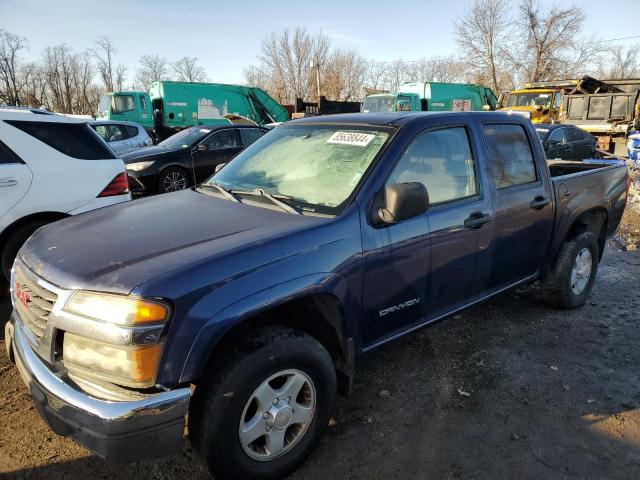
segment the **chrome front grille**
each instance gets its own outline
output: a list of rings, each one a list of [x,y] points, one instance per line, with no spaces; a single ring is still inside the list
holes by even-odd
[[[42,338],[44,334],[51,312],[58,297],[57,294],[38,284],[35,279],[33,274],[27,271],[20,261],[14,264],[14,269],[12,291],[14,298],[14,306],[22,322],[33,334],[36,338]]]

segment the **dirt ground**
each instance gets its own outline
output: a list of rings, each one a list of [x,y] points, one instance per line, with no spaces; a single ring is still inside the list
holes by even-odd
[[[357,381],[352,398],[338,400],[334,424],[310,459],[290,478],[299,479],[495,479],[640,479],[640,252],[618,238],[609,244],[590,300],[583,308],[570,312],[551,310],[542,304],[535,287],[505,294],[443,322],[367,354],[358,365]],[[122,466],[107,464],[70,440],[53,434],[38,416],[15,368],[9,364],[3,348],[0,358],[0,478],[51,479],[147,479],[206,478],[186,443],[182,455],[170,460]],[[0,324],[9,315],[9,300],[0,298]],[[625,226],[631,233],[640,226],[640,222]]]

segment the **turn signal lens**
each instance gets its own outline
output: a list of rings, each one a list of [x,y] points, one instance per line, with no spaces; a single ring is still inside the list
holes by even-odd
[[[169,318],[169,307],[158,301],[153,301],[118,295],[97,293],[81,291],[76,291],[64,307],[65,311],[94,319],[120,325],[143,325],[164,322]]]

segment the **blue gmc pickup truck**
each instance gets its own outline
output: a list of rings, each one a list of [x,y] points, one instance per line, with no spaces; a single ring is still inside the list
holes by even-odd
[[[188,414],[188,436],[209,472],[217,478],[279,478],[291,472],[310,453],[328,424],[337,393],[349,394],[358,355],[515,286],[538,281],[551,307],[575,308],[584,304],[591,290],[607,237],[616,230],[624,210],[630,180],[623,162],[548,162],[532,123],[519,116],[494,112],[406,113],[334,115],[288,122],[262,137],[202,185],[189,190],[119,205],[61,221],[38,230],[21,249],[12,271],[11,290],[14,309],[6,328],[7,349],[28,386],[38,411],[56,433],[69,436],[108,460],[128,462],[180,452]]]

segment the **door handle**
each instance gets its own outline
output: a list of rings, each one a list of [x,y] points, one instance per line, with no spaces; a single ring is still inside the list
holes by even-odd
[[[18,181],[13,178],[1,178],[0,181],[0,187],[9,187],[17,185]]]
[[[491,219],[491,214],[484,214],[480,212],[473,212],[464,222],[464,227],[473,230],[481,228],[484,224],[488,223]]]
[[[530,208],[534,209],[535,210],[540,210],[544,208],[546,206],[550,204],[550,200],[545,196],[536,196],[532,202],[530,204]]]

